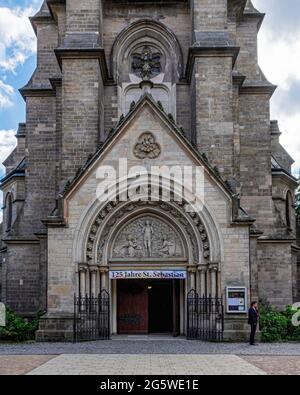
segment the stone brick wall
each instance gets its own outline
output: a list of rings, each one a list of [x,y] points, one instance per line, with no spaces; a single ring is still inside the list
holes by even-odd
[[[29,244],[23,243],[21,244],[10,244],[7,252],[3,266],[4,275],[3,290],[3,300],[9,307],[18,313],[26,315],[37,313],[42,306],[41,301],[41,284],[40,277],[41,273],[40,260],[40,250],[39,243],[35,244]]]
[[[240,168],[241,200],[242,205],[256,220],[256,225],[263,230],[270,231],[274,223],[271,194],[272,185],[271,170],[271,146],[269,124],[269,98],[265,95],[240,95],[239,106],[240,144]]]
[[[191,107],[189,104],[191,100],[190,91],[190,86],[186,84],[182,84],[177,86],[177,95],[176,102],[177,106],[176,111],[176,120],[178,125],[182,126],[188,138],[191,139],[192,130],[191,123]]]
[[[103,103],[104,111],[104,126],[103,131],[104,129],[105,133],[103,133],[103,138],[106,138],[108,133],[110,129],[114,127],[117,123],[121,114],[119,114],[118,105],[118,92],[117,85],[112,85],[110,86],[106,86],[105,89],[105,94],[102,100],[104,100],[104,105]]]
[[[84,2],[80,0],[67,0],[66,5],[66,21],[67,31],[72,32],[99,32],[100,10],[101,0],[85,0]]]
[[[262,299],[267,301],[280,309],[284,309],[286,305],[291,304],[293,300],[293,263],[291,257],[291,243],[280,243],[279,241],[276,243],[264,243],[260,242],[258,246],[259,272],[259,297]]]
[[[261,79],[261,75],[258,64],[257,41],[257,20],[250,18],[244,18],[241,23],[237,24],[236,35],[236,42],[240,49],[239,55],[237,60],[236,69],[241,73],[247,77],[247,80],[254,81]]]
[[[233,171],[233,117],[232,84],[232,57],[207,57],[196,57],[194,66],[195,80],[195,103],[197,144],[200,151],[205,152],[213,165],[218,167],[221,173],[226,178],[230,178]]]
[[[63,80],[62,103],[63,112],[62,117],[62,157],[61,170],[63,182],[74,176],[78,168],[84,164],[90,154],[95,153],[99,141],[100,127],[100,104],[99,100],[100,86],[100,71],[99,64],[97,59],[63,59]]]
[[[58,30],[53,20],[53,23],[47,25],[43,24],[37,26],[37,67],[30,85],[36,87],[50,87],[49,78],[60,75],[60,72],[54,50],[58,45]]]
[[[194,31],[224,31],[227,24],[227,0],[192,0],[191,3],[192,4],[193,16]]]
[[[46,218],[55,206],[56,192],[56,105],[54,97],[27,97],[27,131],[26,142],[27,150],[26,161],[27,165],[26,176],[26,187],[27,193],[24,211],[24,216],[20,225],[20,235],[28,235],[32,236],[35,232],[41,231],[45,232],[45,228],[40,221]]]

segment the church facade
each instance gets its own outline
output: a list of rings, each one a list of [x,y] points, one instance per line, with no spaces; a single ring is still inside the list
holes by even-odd
[[[201,297],[224,301],[222,336],[230,341],[247,337],[247,307],[251,299],[265,301],[280,309],[300,299],[300,267],[294,206],[294,191],[297,184],[291,173],[292,159],[279,142],[280,132],[277,122],[270,120],[270,99],[276,88],[268,81],[259,67],[257,56],[257,35],[264,17],[248,0],[175,0],[165,1],[85,0],[46,0],[31,22],[38,41],[37,67],[30,81],[20,91],[26,102],[26,123],[19,125],[17,147],[5,161],[6,174],[1,184],[4,197],[4,217],[1,233],[1,301],[23,316],[32,317],[39,311],[44,311],[37,336],[38,340],[72,340],[74,333],[74,297],[96,298],[104,290],[109,298],[109,330],[111,334],[131,334],[166,332],[183,335],[187,333],[188,313],[187,300],[191,290]]]

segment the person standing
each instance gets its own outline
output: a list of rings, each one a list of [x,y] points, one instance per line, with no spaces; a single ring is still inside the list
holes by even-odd
[[[259,316],[258,311],[258,304],[255,300],[251,303],[251,307],[249,308],[248,315],[248,323],[251,327],[250,341],[250,345],[256,345],[255,342],[255,336],[257,328]]]

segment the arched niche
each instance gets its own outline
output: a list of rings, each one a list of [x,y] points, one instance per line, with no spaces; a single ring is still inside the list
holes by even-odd
[[[166,111],[173,114],[176,118],[176,84],[180,79],[183,73],[183,61],[182,52],[178,41],[175,35],[166,27],[161,23],[151,20],[142,20],[134,23],[119,34],[113,46],[111,54],[111,73],[118,86],[118,106],[121,113],[127,113],[130,107],[131,102],[138,101],[143,92],[140,88],[140,84],[143,79],[139,72],[138,63],[143,64],[142,58],[145,56],[145,52],[149,51],[151,59],[150,63],[152,68],[151,77],[151,81],[153,85],[151,92],[156,101],[161,101]]]
[[[113,45],[110,58],[110,68],[111,74],[118,83],[119,81],[119,75],[118,75],[123,59],[132,52],[136,52],[139,46],[144,45],[155,45],[166,57],[165,62],[170,61],[171,58],[177,62],[172,64],[172,67],[174,82],[177,82],[183,73],[183,57],[180,45],[174,33],[164,25],[162,23],[148,19],[143,19],[132,24],[121,32],[116,39]]]

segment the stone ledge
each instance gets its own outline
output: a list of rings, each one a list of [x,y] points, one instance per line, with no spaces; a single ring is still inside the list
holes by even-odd
[[[62,331],[56,330],[37,330],[35,338],[37,342],[73,342],[73,331],[66,331],[60,330]]]
[[[63,314],[60,316],[55,316],[50,314],[46,314],[45,316],[41,318],[38,331],[36,333],[36,341],[43,342],[72,342],[74,338],[73,326],[74,324],[74,319],[72,314]]]

